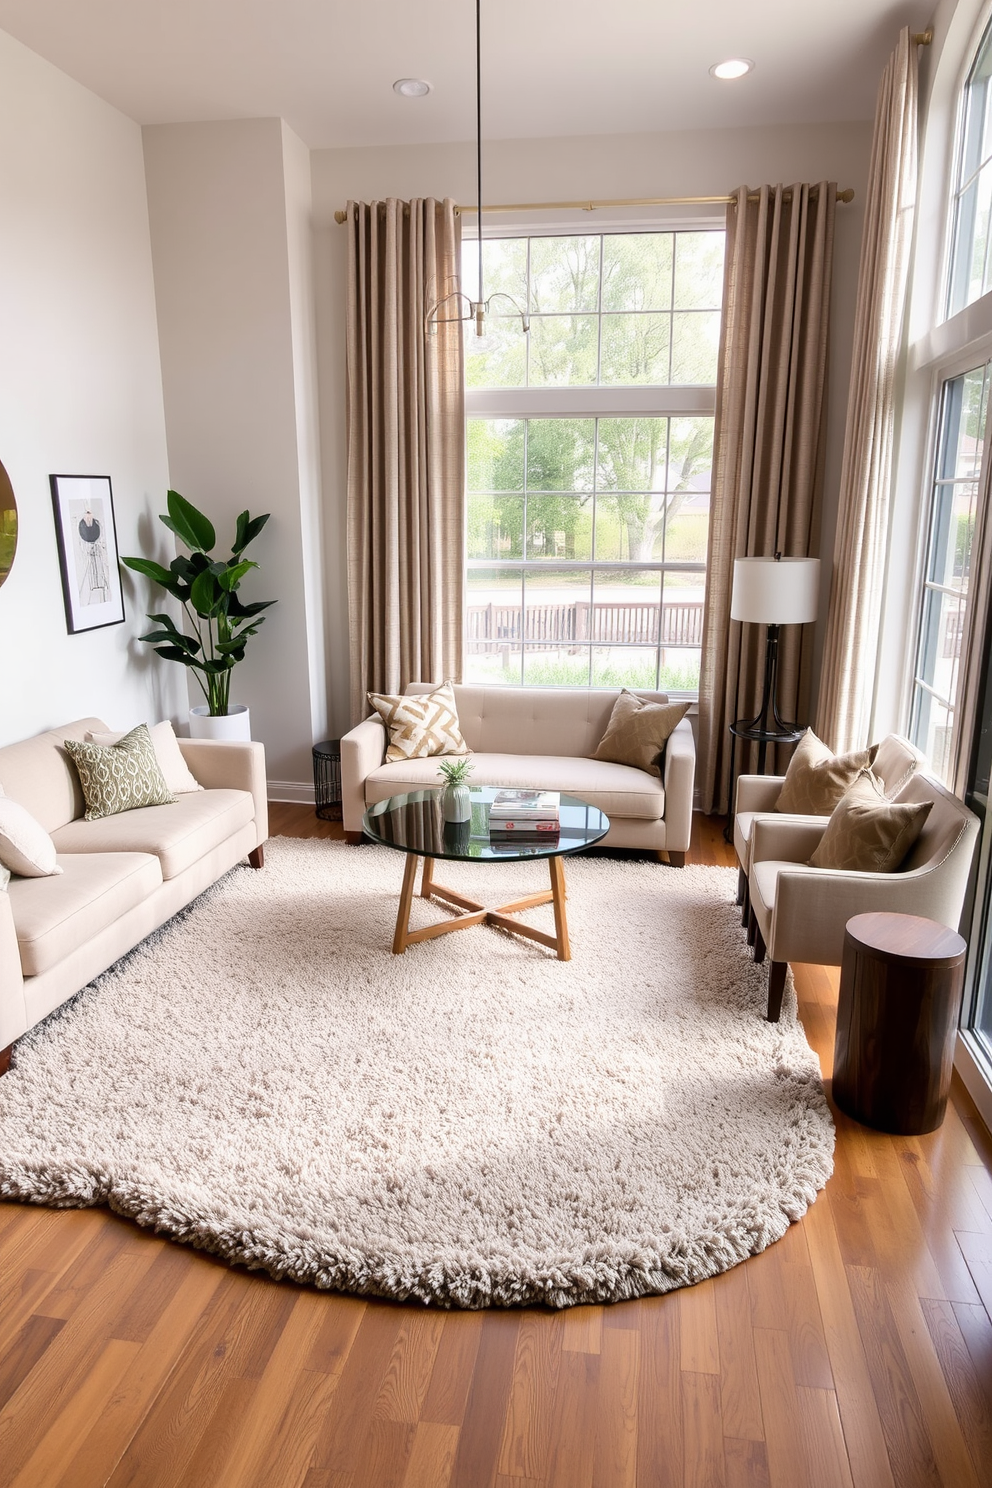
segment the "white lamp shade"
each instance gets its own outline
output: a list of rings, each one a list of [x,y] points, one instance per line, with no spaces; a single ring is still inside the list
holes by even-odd
[[[820,560],[812,558],[792,558],[756,557],[735,560],[731,604],[731,619],[762,624],[805,624],[816,620],[818,608]]]

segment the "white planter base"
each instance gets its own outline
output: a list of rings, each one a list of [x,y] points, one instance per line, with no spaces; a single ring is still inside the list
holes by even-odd
[[[227,715],[210,716],[207,705],[192,706],[189,714],[190,736],[196,738],[239,742],[251,740],[249,709],[247,705],[231,704]]]

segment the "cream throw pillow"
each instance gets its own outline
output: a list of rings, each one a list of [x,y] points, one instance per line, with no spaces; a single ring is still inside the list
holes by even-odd
[[[691,705],[688,701],[658,703],[644,699],[625,688],[616,701],[606,730],[592,758],[631,766],[649,773],[661,774],[660,758],[668,739]]]
[[[836,757],[811,729],[807,729],[796,746],[775,806],[776,811],[807,815],[830,815],[841,799],[863,770],[870,768],[877,752],[878,745]]]
[[[84,820],[91,821],[146,806],[174,803],[176,798],[169,790],[158,764],[147,725],[142,723],[110,747],[66,738],[63,745],[77,767],[86,805]]]
[[[4,795],[0,788],[0,864],[4,870],[9,870],[0,887],[5,887],[11,873],[27,877],[53,876],[64,872],[57,864],[55,845],[47,831],[19,803]]]
[[[918,837],[931,810],[932,802],[902,803],[888,801],[870,770],[864,770],[833,811],[818,847],[809,860],[809,866],[849,871],[892,872],[898,869]]]
[[[386,762],[412,759],[445,754],[466,754],[470,752],[461,734],[452,684],[447,683],[430,693],[415,696],[368,693],[368,701],[385,723],[389,739],[385,757]]]
[[[149,727],[149,733],[159,767],[169,790],[175,795],[202,791],[203,787],[198,783],[186,764],[171,722],[167,720]],[[108,746],[116,744],[125,737],[125,732],[86,733],[86,741],[97,745]]]

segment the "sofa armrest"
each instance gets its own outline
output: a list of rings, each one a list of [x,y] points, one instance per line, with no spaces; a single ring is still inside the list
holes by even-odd
[[[205,789],[237,789],[250,791],[254,799],[254,810],[258,846],[268,839],[267,788],[264,747],[260,742],[232,742],[216,740],[179,739],[180,749],[192,774]]]
[[[821,840],[829,818],[805,818],[776,814],[756,816],[752,826],[750,863],[773,860],[805,865]]]
[[[665,802],[665,849],[676,852],[687,852],[690,845],[692,820],[695,753],[693,734],[688,720],[682,719],[666,743],[664,772]]]
[[[379,716],[374,714],[345,734],[340,742],[342,788],[342,807],[343,825],[346,832],[361,833],[362,820],[366,807],[364,784],[366,777],[383,762],[386,746],[386,730]]]
[[[752,812],[773,812],[785,777],[781,776],[744,775],[737,777],[734,809],[735,813]]]
[[[0,889],[0,1049],[5,1049],[29,1028],[19,950],[9,897],[6,891]]]

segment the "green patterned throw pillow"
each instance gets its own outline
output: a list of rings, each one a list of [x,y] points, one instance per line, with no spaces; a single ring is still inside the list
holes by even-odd
[[[113,745],[106,746],[66,739],[64,745],[78,772],[86,805],[84,820],[91,821],[146,806],[174,803],[176,799],[170,792],[160,769],[147,725],[141,723]]]

